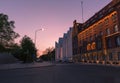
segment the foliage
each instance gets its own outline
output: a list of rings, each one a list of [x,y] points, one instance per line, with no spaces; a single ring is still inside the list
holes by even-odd
[[[28,52],[31,54],[33,54],[37,51],[36,50],[35,46],[33,42],[30,38],[31,37],[27,37],[26,34],[22,39],[21,44],[21,48],[22,46],[23,51]]]
[[[48,48],[44,51],[44,53],[40,58],[46,61],[51,61],[55,60],[55,49],[52,47],[51,49],[50,47]]]
[[[13,29],[15,28],[14,23],[14,21],[9,21],[9,19],[7,15],[1,13],[0,16],[0,45],[4,46],[2,47],[4,48],[8,48],[11,44],[13,41],[14,43],[14,39],[20,36],[19,35],[19,34],[14,31]],[[1,49],[0,47],[0,51],[2,51],[3,51],[3,49],[1,50]]]
[[[31,37],[27,37],[26,35],[22,38],[21,42],[22,54],[23,54],[22,57],[24,58],[24,62],[28,61],[26,62],[32,62],[34,57],[35,55],[36,57],[35,53],[36,55],[36,50],[35,46],[33,42],[30,38]]]
[[[30,38],[31,37],[29,37],[25,35],[22,39],[20,43],[20,47],[13,53],[14,56],[20,60],[24,61],[24,63],[29,62],[33,62],[36,55],[34,54],[36,54],[36,50],[35,46],[33,42]]]
[[[15,44],[12,48],[12,52],[13,56],[20,60],[22,60],[21,57],[22,53],[21,55],[22,51],[21,53],[21,47],[17,44]]]
[[[4,52],[5,48],[4,47],[1,43],[0,45],[0,52]]]

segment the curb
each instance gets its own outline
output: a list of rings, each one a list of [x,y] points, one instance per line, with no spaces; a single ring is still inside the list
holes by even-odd
[[[34,68],[47,67],[51,67],[56,65],[51,63],[47,64],[42,64],[41,62],[41,65],[37,64],[38,65],[32,64],[17,64],[19,65],[15,64],[11,64],[3,65],[0,67],[0,70],[8,70],[21,69],[25,69]],[[15,65],[16,65],[16,66],[15,67]]]

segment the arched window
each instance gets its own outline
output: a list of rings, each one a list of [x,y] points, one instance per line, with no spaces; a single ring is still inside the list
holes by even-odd
[[[90,51],[91,49],[91,44],[88,44],[87,47],[87,51]]]
[[[92,51],[93,50],[96,49],[96,43],[94,41],[91,46]]]

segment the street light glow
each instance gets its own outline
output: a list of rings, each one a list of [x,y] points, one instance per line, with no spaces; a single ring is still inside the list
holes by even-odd
[[[46,29],[42,28],[41,31],[44,31]]]
[[[37,29],[36,32],[39,31],[44,31],[46,29],[42,28],[41,29]]]

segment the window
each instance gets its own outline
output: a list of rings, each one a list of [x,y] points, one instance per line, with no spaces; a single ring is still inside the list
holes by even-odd
[[[112,60],[113,56],[113,53],[109,53],[109,60]]]
[[[106,58],[104,54],[102,52],[102,60],[106,60]]]
[[[94,40],[93,39],[92,35],[91,37],[90,35],[90,41]]]
[[[97,34],[95,34],[94,37],[97,38]]]
[[[100,34],[101,37],[103,34],[103,32],[101,30],[99,34]]]
[[[107,47],[110,48],[112,47],[112,43],[110,39],[107,39],[107,43],[106,41],[107,45]]]
[[[102,49],[102,40],[100,39],[98,39],[97,44],[97,49],[100,50]]]
[[[118,60],[120,60],[120,52],[118,52]]]
[[[108,25],[109,21],[109,19],[107,17],[105,20],[105,24]]]
[[[93,50],[96,49],[96,43],[94,41],[91,46],[92,51]]]
[[[112,15],[112,21],[115,22],[117,18],[117,14],[116,13]]]
[[[101,22],[98,24],[100,29],[103,27],[102,22]]]
[[[83,44],[83,40],[81,40],[81,46]]]
[[[91,50],[91,44],[88,44],[87,47],[87,51]]]
[[[116,45],[119,46],[120,46],[120,36],[116,37]]]
[[[114,28],[114,32],[118,32],[118,25],[115,25]]]
[[[110,35],[110,29],[108,27],[106,30],[106,34],[109,35]]]

